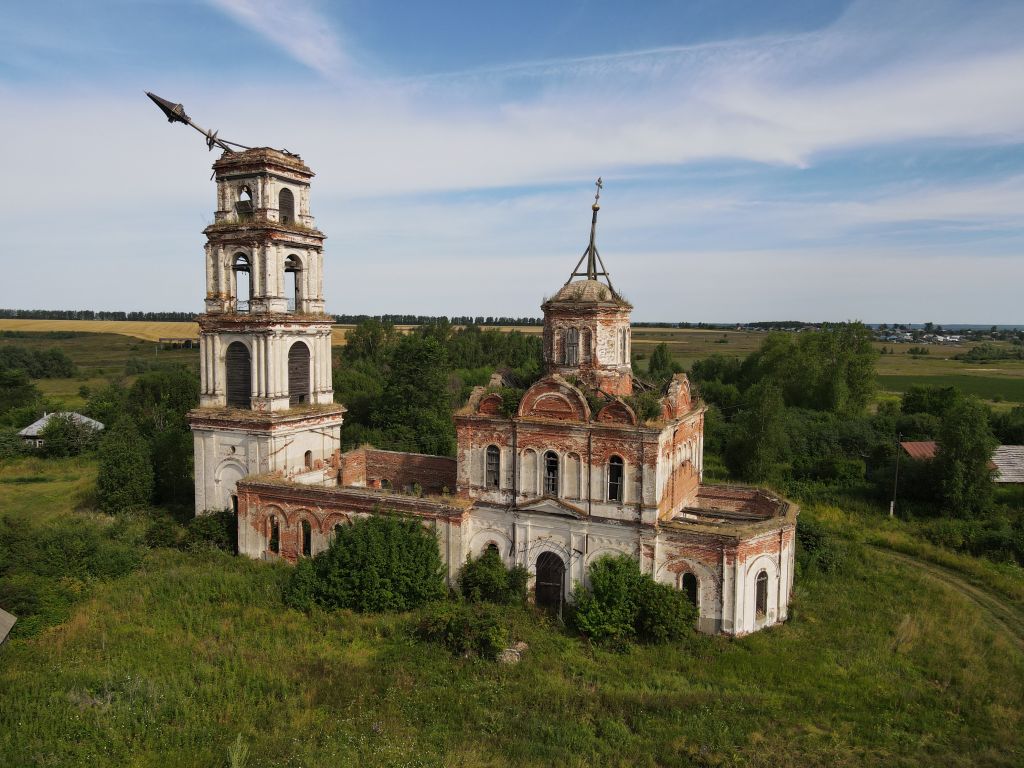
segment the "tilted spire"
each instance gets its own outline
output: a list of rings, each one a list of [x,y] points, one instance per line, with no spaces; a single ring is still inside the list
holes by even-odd
[[[604,277],[610,289],[614,292],[609,273],[605,268],[596,245],[596,228],[598,213],[600,209],[599,200],[603,184],[603,180],[599,177],[595,184],[597,189],[592,207],[592,220],[589,243],[584,253],[566,282],[566,286],[576,277],[584,277],[588,280],[595,280],[599,277]],[[581,272],[580,268],[585,258],[587,264],[585,272]]]

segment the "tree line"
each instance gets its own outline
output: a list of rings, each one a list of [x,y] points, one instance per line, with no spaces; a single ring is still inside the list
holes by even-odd
[[[31,378],[69,378],[74,376],[77,372],[75,364],[68,355],[58,348],[42,349],[35,349],[18,345],[2,345],[0,349],[0,371],[22,370]]]

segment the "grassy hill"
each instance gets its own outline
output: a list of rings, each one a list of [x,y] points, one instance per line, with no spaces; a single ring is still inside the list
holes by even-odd
[[[846,562],[837,573],[803,572],[797,578],[793,617],[786,625],[741,640],[695,637],[686,643],[617,653],[594,648],[538,614],[523,609],[514,616],[515,633],[531,647],[516,667],[452,657],[445,649],[413,639],[414,615],[302,614],[282,606],[281,589],[288,567],[254,562],[217,552],[147,549],[141,541],[146,519],[114,521],[89,511],[92,461],[19,459],[0,468],[0,515],[38,536],[69,522],[135,548],[142,559],[128,574],[113,578],[71,578],[77,597],[62,622],[34,631],[19,631],[0,651],[0,765],[227,766],[227,749],[240,736],[249,749],[249,766],[709,766],[1020,765],[1024,757],[1024,654],[1014,637],[987,619],[984,608],[943,582],[848,539]],[[803,514],[835,517],[836,511],[811,509]]]

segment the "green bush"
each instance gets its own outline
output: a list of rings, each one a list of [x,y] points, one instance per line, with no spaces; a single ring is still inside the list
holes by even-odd
[[[105,434],[100,444],[97,492],[100,508],[106,512],[116,514],[144,507],[150,503],[154,484],[153,468],[150,462],[150,450],[148,442],[141,436],[134,422],[124,417]]]
[[[462,656],[474,654],[492,660],[507,645],[508,632],[504,625],[501,610],[494,606],[483,604],[471,604],[451,602],[438,602],[427,607],[417,625],[416,633],[420,639],[438,643],[449,649],[453,654]]]
[[[797,525],[796,535],[798,546],[797,558],[801,571],[816,566],[821,572],[830,573],[839,569],[842,565],[846,553],[838,540],[825,526],[810,517],[801,517]]]
[[[237,552],[237,518],[231,510],[221,510],[198,515],[190,520],[187,526],[188,530],[188,545],[193,548],[211,547],[231,553]]]
[[[459,571],[458,582],[460,590],[464,598],[472,602],[489,602],[501,604],[512,604],[526,602],[529,572],[521,566],[516,566],[510,569],[505,566],[498,552],[489,548],[478,559],[468,559]]]
[[[149,524],[144,535],[143,540],[148,548],[180,548],[184,546],[187,540],[187,529],[170,516],[163,514],[157,514]]]
[[[642,573],[632,556],[601,557],[589,567],[590,591],[578,586],[574,593],[570,621],[578,631],[598,643],[621,647],[634,640],[646,643],[660,643],[680,639],[690,631],[696,618],[696,610],[688,601],[683,593],[668,586],[654,582],[651,576]]]
[[[379,515],[356,520],[353,525],[339,529],[330,547],[312,560],[313,584],[309,585],[309,565],[294,571],[286,591],[286,600],[295,605],[306,603],[305,593],[311,594],[310,601],[328,609],[349,609],[359,612],[404,611],[418,608],[430,601],[443,598],[447,593],[436,537],[415,520]]]

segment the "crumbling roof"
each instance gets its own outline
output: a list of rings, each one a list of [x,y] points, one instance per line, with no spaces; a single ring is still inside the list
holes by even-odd
[[[553,302],[606,303],[624,305],[628,304],[610,286],[596,279],[585,279],[567,283],[549,300]]]
[[[907,441],[899,443],[903,449],[911,458],[919,460],[930,460],[935,458],[938,444],[934,441]]]
[[[56,412],[44,414],[44,416],[18,433],[21,437],[30,438],[39,437],[51,419],[58,416],[67,417],[81,425],[90,427],[94,430],[99,431],[105,429],[104,424],[76,412]]]
[[[1024,445],[1000,445],[995,450],[992,457],[992,462],[997,469],[993,479],[998,483],[1015,483],[1024,484]]]

